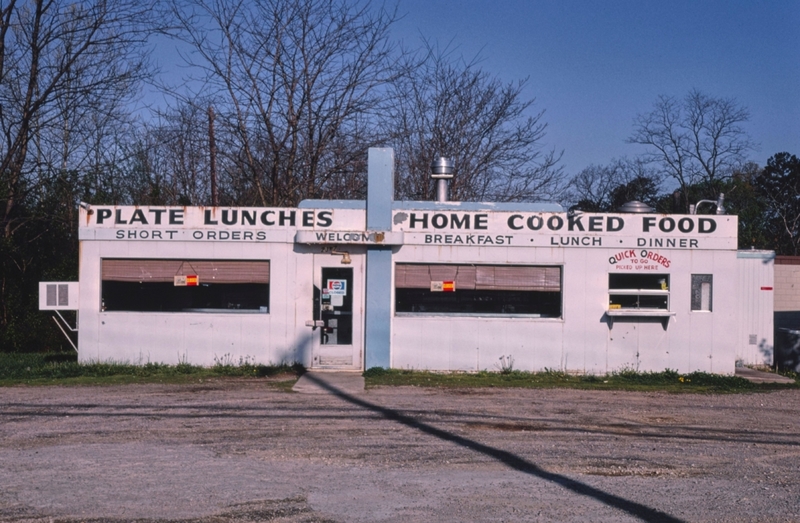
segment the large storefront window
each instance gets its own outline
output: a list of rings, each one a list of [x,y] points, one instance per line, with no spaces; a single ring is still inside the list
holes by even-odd
[[[108,311],[170,312],[196,312],[269,313],[269,291],[270,265],[268,261],[177,260],[129,259],[102,259],[102,300],[101,309]]]
[[[562,317],[561,267],[555,266],[462,265],[426,264],[396,264],[395,272],[396,313],[444,313],[522,315],[552,318]]]

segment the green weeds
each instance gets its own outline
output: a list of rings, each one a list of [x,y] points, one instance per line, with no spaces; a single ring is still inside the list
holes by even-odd
[[[184,359],[176,365],[170,365],[159,363],[148,363],[141,365],[118,362],[101,362],[79,363],[74,353],[62,353],[50,354],[32,353],[26,354],[0,353],[0,386],[23,384],[108,384],[153,382],[174,383],[195,382],[201,379],[211,379],[225,377],[252,378],[295,379],[305,371],[301,365],[260,365],[249,359],[243,359],[237,362],[221,360],[211,367],[203,367],[189,364]]]
[[[638,372],[630,370],[624,370],[603,376],[591,375],[576,375],[561,371],[549,369],[534,373],[514,370],[505,372],[445,373],[405,370],[388,370],[380,368],[371,368],[364,373],[367,387],[384,386],[408,386],[450,388],[491,388],[495,387],[542,388],[565,388],[599,390],[657,391],[674,392],[722,392],[729,393],[777,390],[800,386],[800,380],[792,384],[756,384],[737,376],[726,376],[699,372],[680,374],[672,369],[661,372]]]

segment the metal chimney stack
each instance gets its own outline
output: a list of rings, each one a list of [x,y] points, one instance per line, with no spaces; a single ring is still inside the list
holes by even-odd
[[[446,157],[439,157],[432,162],[431,167],[431,178],[437,181],[436,194],[436,201],[441,203],[442,202],[448,202],[448,181],[453,178],[454,162]]]

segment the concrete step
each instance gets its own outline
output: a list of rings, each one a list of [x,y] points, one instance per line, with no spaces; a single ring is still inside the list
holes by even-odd
[[[736,367],[735,371],[735,375],[746,379],[755,383],[794,383],[793,379],[774,373],[761,371],[747,367]]]
[[[302,375],[295,384],[292,390],[296,392],[308,394],[334,394],[338,393],[353,394],[363,393],[365,389],[365,382],[364,378],[360,372],[328,372],[310,371]]]

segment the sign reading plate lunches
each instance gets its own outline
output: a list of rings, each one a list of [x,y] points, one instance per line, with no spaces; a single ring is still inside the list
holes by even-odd
[[[365,226],[365,211],[360,209],[230,208],[99,206],[81,210],[79,238],[85,240],[216,242],[273,242],[334,245],[415,245],[497,247],[604,248],[626,253],[626,259],[646,259],[651,266],[652,260],[641,254],[642,250],[680,249],[733,250],[737,249],[737,217],[725,215],[682,215],[525,212],[501,211],[453,211],[411,210],[393,211],[392,231],[368,231]],[[630,254],[631,249],[636,250],[636,257]]]

